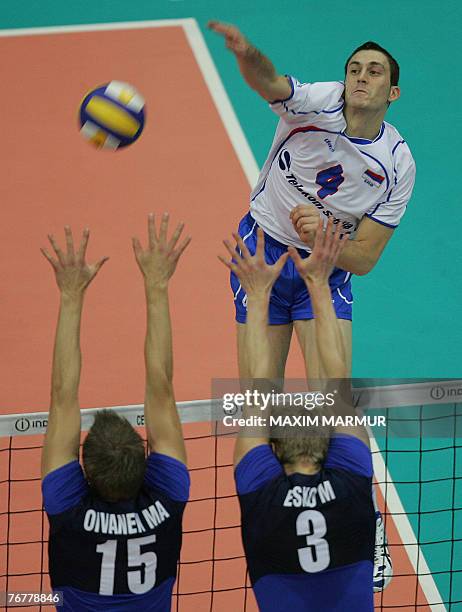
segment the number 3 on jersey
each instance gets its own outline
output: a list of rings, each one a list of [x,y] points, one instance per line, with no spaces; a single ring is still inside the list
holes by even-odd
[[[339,186],[343,183],[344,179],[342,166],[340,164],[327,168],[318,172],[316,179],[316,183],[320,185],[321,189],[318,190],[317,194],[319,198],[324,199],[326,196],[335,194],[338,190]]]
[[[127,549],[128,571],[127,575],[128,587],[131,593],[138,594],[146,593],[154,587],[156,579],[157,555],[151,551],[141,552],[141,546],[152,544],[157,540],[155,534],[140,538],[135,538],[127,540]],[[117,545],[117,540],[108,540],[96,547],[97,552],[102,554],[100,585],[99,595],[113,595]],[[144,572],[140,569],[144,565]]]
[[[307,547],[297,549],[300,565],[303,571],[310,573],[320,572],[328,567],[330,562],[330,553],[328,543],[323,537],[327,532],[327,527],[325,518],[321,512],[313,510],[308,510],[300,513],[297,518],[296,523],[296,533],[300,536],[306,536]]]

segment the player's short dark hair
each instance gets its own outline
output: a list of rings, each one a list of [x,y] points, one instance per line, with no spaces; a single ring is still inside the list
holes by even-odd
[[[141,437],[125,418],[121,417],[111,410],[104,410],[96,413],[94,422],[83,444],[82,460],[86,477],[92,490],[102,499],[106,501],[117,501],[136,497],[142,486],[145,472],[146,458],[144,443]]]
[[[275,453],[281,463],[290,465],[304,459],[309,461],[320,469],[326,458],[332,431],[330,427],[319,425],[320,426],[313,425],[308,428],[302,427],[287,427],[281,426],[273,427],[271,431],[270,438]],[[304,416],[309,415],[313,418],[316,416],[321,416],[322,412],[316,408],[310,411],[302,407],[295,409],[291,407],[289,411],[284,407],[273,407],[271,413],[272,417],[283,416],[289,412],[294,416]]]
[[[346,61],[345,66],[345,76],[347,72],[348,65],[352,57],[358,52],[364,50],[372,50],[380,52],[386,56],[389,64],[390,70],[390,86],[397,86],[399,81],[399,76],[400,70],[398,62],[394,58],[388,51],[377,43],[373,41],[369,41],[364,43],[355,49],[350,55]]]

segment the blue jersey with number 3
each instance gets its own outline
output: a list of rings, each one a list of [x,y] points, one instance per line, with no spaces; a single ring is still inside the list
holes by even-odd
[[[242,516],[242,535],[251,581],[259,607],[262,612],[285,612],[292,610],[299,612],[373,612],[373,566],[375,523],[372,495],[372,463],[370,450],[357,438],[342,435],[333,437],[323,469],[315,475],[294,474],[287,476],[269,445],[258,446],[247,453],[236,468],[235,475]]]
[[[183,463],[165,455],[153,453],[147,459],[144,487],[136,499],[113,503],[109,503],[95,497],[90,490],[78,461],[70,462],[47,475],[42,482],[44,505],[50,522],[49,551],[49,573],[53,590],[63,592],[64,603],[62,612],[92,612],[96,610],[170,612],[172,591],[175,580],[181,545],[182,516],[189,493],[189,474]]]

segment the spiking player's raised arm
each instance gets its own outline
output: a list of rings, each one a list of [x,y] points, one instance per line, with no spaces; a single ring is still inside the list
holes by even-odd
[[[262,96],[265,100],[270,101],[280,100],[289,97],[292,89],[290,80],[285,75],[279,75],[271,61],[249,42],[236,26],[216,21],[210,21],[207,26],[215,32],[223,36],[225,40],[227,48],[233,52],[238,62],[241,73],[249,86]]]

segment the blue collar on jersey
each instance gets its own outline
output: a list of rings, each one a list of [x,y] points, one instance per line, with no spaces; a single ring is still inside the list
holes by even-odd
[[[365,139],[361,138],[349,137],[344,130],[340,133],[353,143],[366,145],[367,144],[371,144],[377,142],[382,136],[384,132],[385,128],[385,123],[383,122],[380,129],[379,133],[374,140]]]

